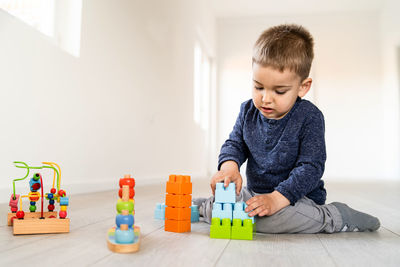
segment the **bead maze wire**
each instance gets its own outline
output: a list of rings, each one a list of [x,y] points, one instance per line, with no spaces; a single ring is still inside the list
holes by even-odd
[[[13,199],[16,199],[15,186],[15,182],[18,181],[23,180],[27,178],[31,169],[42,169],[46,168],[53,169],[54,171],[53,183],[53,187],[54,189],[55,180],[57,176],[57,190],[61,189],[60,188],[61,176],[61,170],[58,164],[57,164],[53,162],[42,162],[42,164],[47,164],[39,167],[32,167],[28,166],[25,162],[21,161],[15,161],[13,162],[16,168],[23,168],[27,170],[27,172],[25,176],[21,178],[14,179],[13,182]],[[53,166],[55,165],[58,169],[58,170]]]

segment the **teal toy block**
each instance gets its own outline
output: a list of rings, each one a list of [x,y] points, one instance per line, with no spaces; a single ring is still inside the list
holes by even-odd
[[[235,186],[235,184],[234,183],[230,183],[227,188],[224,188],[224,183],[218,183],[216,184],[215,197],[215,202],[218,203],[230,203],[234,204],[236,199]]]
[[[192,205],[191,208],[191,222],[199,222],[199,210],[197,205]]]
[[[221,218],[212,218],[210,229],[210,238],[223,239],[230,239],[231,237],[231,228],[232,228],[230,219],[222,219],[222,223],[220,219]]]
[[[218,218],[222,219],[227,218],[231,220],[233,215],[232,204],[230,203],[213,203],[212,218]]]
[[[231,232],[231,239],[248,240],[252,240],[253,238],[253,224],[251,220],[252,219],[246,219],[242,221],[241,219],[233,219],[233,222]]]
[[[243,220],[247,219],[251,219],[253,224],[254,224],[254,217],[251,217],[247,215],[249,214],[245,212],[245,207],[246,209],[247,205],[245,202],[236,202],[234,206],[233,215],[233,219],[239,219]]]
[[[158,203],[157,202],[156,207],[154,214],[154,218],[160,220],[165,220],[165,209],[166,205],[163,203]]]

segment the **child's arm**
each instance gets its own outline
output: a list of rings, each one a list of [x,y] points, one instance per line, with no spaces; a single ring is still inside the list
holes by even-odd
[[[289,200],[291,205],[293,205],[300,199],[315,189],[322,184],[321,180],[324,170],[326,158],[325,136],[325,130],[323,114],[320,111],[307,118],[300,131],[298,153],[296,162],[287,179],[278,184],[274,189],[279,192]]]
[[[210,184],[212,191],[213,194],[215,194],[216,183],[224,181],[224,186],[226,187],[228,186],[230,182],[234,182],[236,186],[236,193],[239,195],[241,189],[242,183],[242,179],[241,175],[239,171],[239,167],[235,161],[224,161],[220,167],[220,169],[213,177]]]
[[[219,157],[218,164],[218,171],[213,177],[210,184],[213,194],[215,193],[215,184],[224,180],[225,186],[228,186],[229,182],[234,182],[236,185],[236,193],[239,194],[242,186],[242,178],[240,174],[240,167],[246,160],[248,156],[248,149],[243,138],[243,130],[245,115],[253,102],[250,100],[243,103],[240,108],[240,112],[237,119],[232,131],[229,136],[229,137],[222,146]]]

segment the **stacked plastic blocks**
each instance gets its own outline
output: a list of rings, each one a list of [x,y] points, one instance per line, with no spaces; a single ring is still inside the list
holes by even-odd
[[[249,217],[247,213],[244,211],[247,205],[243,202],[235,202],[235,183],[230,183],[228,187],[224,189],[223,183],[217,183],[216,186],[215,197],[215,201],[213,205],[212,218],[210,229],[210,238],[231,239],[253,240],[253,231],[254,217]]]
[[[169,180],[166,185],[166,189],[165,212],[165,231],[182,233],[183,232],[191,232],[191,202],[192,184],[190,180],[190,176],[178,175],[170,175]]]

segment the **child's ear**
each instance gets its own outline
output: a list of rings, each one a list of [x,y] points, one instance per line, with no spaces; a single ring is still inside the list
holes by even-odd
[[[301,98],[305,96],[310,89],[311,88],[312,80],[311,78],[305,78],[307,79],[303,80],[301,84],[299,89],[298,96]]]

